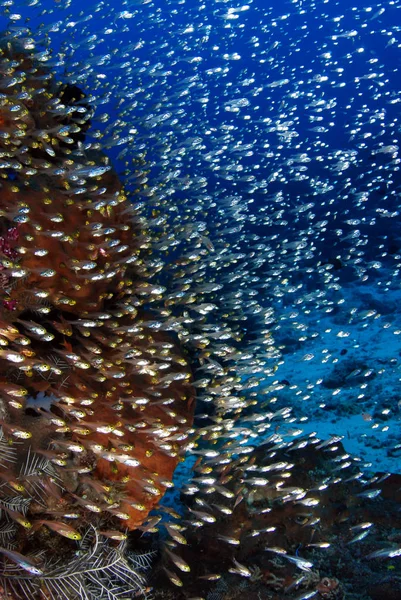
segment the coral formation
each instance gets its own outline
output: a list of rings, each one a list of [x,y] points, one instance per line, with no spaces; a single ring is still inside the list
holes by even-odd
[[[1,175],[0,221],[0,411],[1,425],[0,542],[3,565],[1,579],[5,593],[31,597],[39,591],[52,598],[73,598],[82,587],[101,598],[102,578],[122,576],[121,586],[142,590],[142,580],[125,560],[115,543],[124,543],[125,531],[138,528],[169,486],[192,421],[194,401],[190,367],[176,339],[160,329],[152,303],[159,299],[164,289],[151,282],[158,268],[149,258],[149,238],[135,208],[131,206],[106,156],[98,150],[83,150],[82,143],[93,111],[77,88],[58,84],[50,70],[6,36],[1,45],[0,67]],[[51,561],[55,552],[65,556],[67,567]],[[91,563],[99,576],[89,582]],[[90,533],[94,524],[96,540]]]
[[[182,595],[177,590],[176,598],[202,597],[209,598],[219,595],[224,600],[243,597],[241,586],[246,588],[246,597],[252,600],[262,597],[270,600],[295,599],[309,593],[318,600],[345,598],[349,592],[361,597],[377,596],[378,581],[388,582],[386,563],[372,560],[378,548],[384,548],[398,556],[401,524],[399,510],[399,477],[383,474],[367,477],[359,470],[359,461],[346,454],[338,438],[324,441],[311,437],[284,443],[280,437],[227,464],[215,465],[208,477],[214,476],[216,483],[202,488],[201,492],[187,495],[188,514],[186,520],[188,546],[175,548],[176,555],[184,557],[191,567],[191,574],[182,573],[185,591]],[[388,523],[393,527],[393,536],[389,537]],[[220,584],[223,579],[226,585],[225,592]]]

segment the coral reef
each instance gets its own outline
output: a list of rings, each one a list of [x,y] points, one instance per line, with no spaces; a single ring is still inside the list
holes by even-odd
[[[191,573],[181,573],[185,592],[176,591],[176,599],[196,597],[230,599],[246,596],[252,600],[262,597],[271,600],[278,600],[284,596],[290,599],[314,597],[318,600],[368,597],[377,598],[379,589],[385,590],[389,583],[389,562],[372,559],[394,552],[391,566],[399,563],[399,544],[401,525],[399,509],[400,490],[399,477],[381,473],[367,478],[359,469],[359,462],[346,454],[339,438],[323,441],[312,436],[285,443],[278,438],[227,464],[215,465],[208,477],[214,476],[216,482],[203,487],[200,493],[187,494],[186,537],[189,545],[174,548],[178,556],[183,556],[191,567]]]
[[[400,580],[392,570],[400,559],[399,479],[386,473],[366,475],[359,462],[345,452],[339,435],[323,441],[314,434],[302,437],[284,402],[293,384],[285,378],[262,388],[259,384],[275,372],[267,363],[278,356],[266,323],[272,323],[271,308],[263,310],[253,298],[258,292],[248,288],[252,268],[243,251],[247,238],[231,245],[224,240],[218,260],[207,230],[205,204],[196,209],[183,200],[182,213],[171,217],[176,207],[160,203],[156,195],[143,207],[129,198],[100,143],[87,141],[94,113],[91,100],[76,84],[61,83],[46,62],[49,55],[36,51],[30,42],[16,42],[9,31],[2,39],[0,53],[0,595],[11,600],[42,597],[53,600],[140,598],[150,591],[144,573],[155,558],[149,581],[155,598],[260,599],[341,600],[346,597],[397,598]],[[338,347],[339,357],[347,355],[322,382],[322,390],[349,388],[377,378],[369,363]],[[160,503],[186,450],[195,456],[192,478],[181,485],[185,516]],[[281,331],[282,352],[296,351],[303,346],[292,325]],[[216,238],[224,231],[237,234],[230,215],[218,222]],[[157,558],[150,550],[160,521],[163,533]],[[143,171],[129,176],[152,198]],[[195,415],[195,398],[204,413]],[[247,319],[242,312],[243,303],[249,310]],[[242,271],[249,276],[238,283]]]
[[[176,339],[160,329],[157,312],[151,305],[160,298],[164,289],[151,282],[159,267],[151,262],[148,234],[105,155],[95,149],[85,150],[82,145],[93,111],[77,87],[58,84],[50,70],[31,54],[5,35],[0,48],[1,197],[0,202],[0,519],[1,584],[6,595],[33,597],[40,592],[51,598],[102,597],[105,578],[125,589],[143,590],[143,580],[123,557],[119,544],[124,544],[125,532],[139,527],[169,486],[192,422],[194,399],[190,367]],[[65,557],[62,564],[54,560],[54,555]]]

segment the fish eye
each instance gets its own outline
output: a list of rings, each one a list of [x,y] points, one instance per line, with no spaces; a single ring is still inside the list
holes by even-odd
[[[307,517],[301,515],[299,515],[294,518],[295,523],[296,523],[300,525],[305,525],[307,523],[308,519]]]

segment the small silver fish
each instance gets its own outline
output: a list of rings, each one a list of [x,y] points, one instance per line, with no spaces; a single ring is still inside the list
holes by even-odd
[[[250,570],[244,565],[240,564],[234,557],[233,560],[235,567],[233,568],[229,568],[229,572],[232,573],[237,574],[239,575],[247,578],[252,576],[252,574]]]
[[[373,552],[365,556],[364,558],[369,560],[372,559],[379,558],[377,559],[391,558],[396,557],[401,555],[401,547],[397,547],[399,548],[384,548]]]
[[[4,555],[11,560],[17,564],[25,570],[34,575],[43,575],[43,570],[39,568],[33,560],[15,551],[6,549],[0,547],[0,553]]]

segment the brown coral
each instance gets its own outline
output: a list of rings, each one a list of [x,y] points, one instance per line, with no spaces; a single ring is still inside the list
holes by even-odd
[[[52,73],[30,55],[6,38],[0,52],[0,156],[1,166],[0,233],[0,408],[2,458],[0,465],[0,514],[2,522],[14,532],[16,550],[23,555],[33,549],[71,551],[72,539],[78,539],[92,522],[103,532],[138,528],[169,486],[192,422],[194,403],[190,368],[177,342],[164,331],[158,311],[152,308],[164,291],[151,280],[157,269],[148,261],[149,239],[107,158],[99,151],[80,152],[79,144],[88,128],[92,111],[77,88],[56,85]]]

